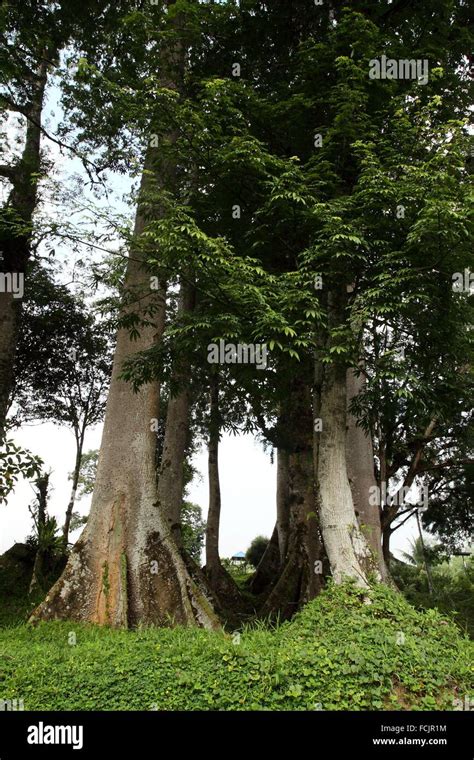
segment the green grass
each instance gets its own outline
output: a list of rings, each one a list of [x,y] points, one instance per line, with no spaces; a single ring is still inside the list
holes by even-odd
[[[461,557],[453,557],[448,561],[432,567],[431,571],[434,590],[433,594],[429,593],[427,576],[424,567],[410,565],[399,562],[393,562],[391,566],[392,575],[398,587],[411,604],[421,609],[437,608],[442,614],[454,619],[458,626],[474,639],[474,556],[464,563]]]
[[[21,624],[0,630],[0,699],[23,699],[26,710],[274,710],[453,709],[453,697],[473,696],[473,643],[461,635],[458,628],[435,611],[417,611],[398,594],[382,586],[371,593],[371,604],[364,604],[354,588],[330,586],[292,621],[270,631],[263,626],[248,627],[238,636],[187,628],[122,631],[68,623],[45,623],[33,628]]]

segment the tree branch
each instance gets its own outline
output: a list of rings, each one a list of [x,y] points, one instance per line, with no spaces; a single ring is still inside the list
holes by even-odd
[[[407,473],[402,484],[391,499],[391,506],[384,510],[383,521],[384,525],[390,525],[398,514],[399,510],[399,506],[403,506],[404,498],[400,503],[400,498],[413,483],[415,478],[419,471],[419,466],[425,444],[430,439],[437,422],[436,415],[429,423],[423,435],[417,442],[414,454]]]
[[[472,466],[474,463],[474,458],[468,458],[467,459],[453,460],[447,460],[447,461],[424,467],[418,469],[418,474],[424,472],[440,469],[452,467],[462,466],[471,464]]]
[[[6,165],[0,165],[0,175],[8,179],[13,182],[17,174],[17,170],[16,166],[9,165],[5,164]]]

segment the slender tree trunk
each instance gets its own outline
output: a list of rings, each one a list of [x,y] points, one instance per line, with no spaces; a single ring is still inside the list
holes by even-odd
[[[168,403],[164,439],[158,479],[158,500],[168,525],[168,529],[178,547],[182,547],[181,526],[181,514],[184,486],[184,468],[186,447],[189,431],[190,392],[189,388],[191,368],[189,360],[185,356],[173,373],[172,386],[177,385],[179,389],[176,395],[170,397]],[[183,281],[181,285],[180,300],[178,315],[186,314],[194,309],[194,288],[187,283]]]
[[[221,565],[219,554],[219,537],[221,502],[218,455],[220,429],[219,420],[219,393],[217,376],[213,375],[210,382],[210,410],[208,452],[209,503],[206,527],[206,573],[211,582],[213,576],[217,576]]]
[[[347,420],[346,449],[347,471],[355,510],[359,525],[371,550],[381,576],[384,580],[389,581],[389,573],[383,557],[382,544],[381,513],[379,501],[375,495],[379,493],[375,475],[373,447],[370,434],[357,424],[357,418],[348,411]],[[347,401],[348,407],[353,398],[363,391],[365,382],[363,374],[356,376],[354,369],[348,369],[347,374]]]
[[[384,561],[387,567],[391,566],[390,565],[390,557],[391,559],[390,550],[390,542],[391,538],[392,530],[389,525],[383,529],[382,538],[382,549],[383,553]]]
[[[14,357],[16,348],[20,306],[20,301],[14,298],[13,293],[0,291],[0,444],[4,440],[6,416],[10,405],[13,380]],[[2,262],[0,259],[0,273],[5,271],[1,266]]]
[[[76,454],[71,493],[66,511],[65,520],[63,528],[63,550],[66,554],[68,546],[70,525],[76,498],[77,489],[80,475],[81,463],[83,447],[84,443],[85,427],[83,427],[76,437]]]
[[[277,511],[277,525],[278,543],[280,558],[280,564],[282,565],[287,554],[289,538],[289,520],[290,516],[289,491],[289,456],[288,452],[282,449],[277,449],[277,489],[276,493]]]
[[[277,477],[276,500],[277,521],[267,547],[249,584],[252,593],[259,595],[268,590],[276,583],[288,552],[290,511],[289,486],[289,453],[280,447],[277,451]]]
[[[44,571],[45,552],[43,543],[44,531],[46,523],[47,503],[48,499],[49,475],[45,474],[37,479],[36,485],[37,487],[37,496],[38,508],[37,523],[38,545],[29,590],[30,595],[34,593],[37,589],[41,589],[44,581],[43,575]]]
[[[206,527],[206,562],[204,571],[210,586],[217,596],[223,608],[227,610],[239,610],[242,606],[242,598],[237,585],[232,577],[222,565],[220,559],[218,546],[219,540],[221,501],[219,470],[219,460],[218,456],[220,433],[219,390],[218,375],[212,373],[210,381],[210,406],[208,452],[209,504]]]
[[[217,622],[217,618],[211,616],[218,607],[217,601],[204,575],[198,566],[184,550],[182,544],[181,518],[184,489],[184,470],[186,454],[186,447],[189,435],[190,393],[191,367],[188,357],[179,359],[173,373],[172,386],[178,385],[178,392],[168,402],[162,455],[159,468],[157,490],[157,506],[164,519],[168,538],[177,549],[179,558],[190,582],[192,582],[194,590],[191,600],[191,614],[198,603],[198,593],[202,596],[201,610],[197,609],[196,622],[203,616],[205,603],[209,609],[206,626]],[[195,295],[194,287],[183,280],[181,286],[179,314],[185,314],[193,310]],[[181,593],[188,595],[185,583]]]
[[[281,565],[279,546],[277,525],[274,526],[271,537],[254,575],[252,575],[248,583],[249,588],[253,594],[258,595],[262,594],[272,588],[279,576]]]
[[[431,570],[427,556],[426,548],[423,536],[422,528],[418,509],[416,509],[416,518],[420,541],[421,551],[422,549],[423,562],[427,576],[428,589],[430,595],[434,595],[434,588],[432,575]]]
[[[21,306],[21,300],[25,274],[30,252],[30,234],[33,215],[37,202],[38,177],[41,169],[41,125],[42,111],[49,64],[44,60],[55,56],[53,51],[44,52],[36,73],[34,90],[31,101],[22,112],[27,118],[25,145],[21,158],[8,171],[8,178],[13,186],[5,205],[0,211],[0,271],[2,282],[0,289],[0,444],[4,438],[6,417],[12,398],[14,375],[14,364]],[[21,283],[15,295],[3,275],[16,281],[15,287]]]
[[[437,416],[435,416],[429,422],[422,435],[418,441],[411,461],[402,483],[395,494],[383,504],[381,519],[383,535],[383,551],[385,563],[389,569],[390,566],[390,542],[391,536],[394,531],[391,527],[397,516],[404,504],[404,495],[412,485],[417,474],[425,445],[430,440],[437,423]],[[388,495],[389,480],[386,461],[385,450],[385,446],[383,446],[381,452],[380,460],[381,464],[381,481],[380,485]]]

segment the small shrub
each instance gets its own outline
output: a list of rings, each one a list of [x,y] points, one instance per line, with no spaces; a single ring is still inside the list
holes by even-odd
[[[255,568],[257,568],[258,565],[265,552],[269,542],[269,539],[260,535],[253,539],[248,549],[247,549],[245,557],[247,562]]]

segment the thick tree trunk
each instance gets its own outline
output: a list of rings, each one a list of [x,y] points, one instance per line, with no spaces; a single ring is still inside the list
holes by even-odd
[[[312,437],[312,408],[310,390],[303,382],[295,381],[290,396],[285,414],[288,428],[292,420],[298,420],[298,424],[293,433],[294,449],[281,457],[280,507],[283,525],[287,521],[283,513],[288,513],[286,551],[273,587],[261,610],[263,616],[278,614],[283,618],[291,617],[300,607],[319,593],[322,585],[322,549],[316,510]]]
[[[370,434],[357,424],[357,418],[348,411],[347,420],[346,451],[347,469],[354,507],[360,528],[367,541],[379,570],[381,576],[385,581],[389,581],[389,573],[383,557],[381,519],[380,505],[374,497],[378,490],[374,467],[374,458],[372,440]],[[347,374],[347,401],[348,407],[353,398],[363,391],[365,381],[362,372],[358,377],[353,369],[348,369]]]
[[[160,339],[164,328],[165,301],[161,298],[154,326],[148,324],[140,329],[140,338],[131,341],[128,329],[119,329],[91,511],[86,528],[72,551],[64,573],[32,616],[32,620],[61,618],[118,626],[145,624],[167,625],[197,623],[207,628],[216,625],[217,621],[210,602],[200,586],[190,575],[176,545],[169,534],[169,517],[159,506],[156,479],[156,441],[151,422],[159,417],[159,385],[156,381],[143,386],[135,394],[131,385],[120,378],[124,362],[137,352],[147,350]],[[142,308],[149,306],[150,295],[142,296],[149,287],[149,278],[141,262],[134,256],[129,259],[127,287],[136,293]],[[136,236],[143,228],[144,221],[139,215],[136,226]]]
[[[322,585],[322,550],[317,521],[315,501],[312,454],[311,448],[301,452],[293,452],[289,454],[288,469],[288,497],[289,511],[287,551],[275,584],[259,613],[265,617],[277,613],[284,619],[291,617],[299,608],[319,593]]]
[[[147,350],[159,341],[164,330],[165,298],[162,292],[154,313],[155,325],[148,323],[141,327],[139,339],[131,340],[128,328],[119,329],[91,511],[86,528],[71,552],[65,571],[32,616],[31,620],[68,619],[118,626],[145,624],[167,625],[196,623],[206,627],[217,626],[217,619],[200,579],[192,577],[170,533],[170,525],[175,520],[160,507],[156,479],[156,438],[152,424],[159,416],[159,382],[150,382],[134,392],[131,385],[120,378],[124,363],[138,352]],[[129,260],[126,285],[144,313],[151,305],[150,280],[137,252]],[[145,221],[139,212],[134,235],[142,233]],[[145,172],[142,188],[147,184]]]
[[[212,606],[200,587],[190,576],[178,549],[169,535],[167,517],[159,507],[156,483],[155,453],[156,441],[151,422],[158,417],[159,383],[150,383],[134,393],[130,384],[120,379],[123,362],[138,350],[146,350],[158,339],[163,329],[164,309],[163,303],[156,326],[142,328],[139,339],[131,342],[128,330],[119,330],[91,511],[86,528],[72,551],[64,573],[32,616],[32,620],[61,618],[120,626],[143,624],[198,623],[209,628],[217,623]],[[143,276],[139,265],[131,259],[129,265],[128,286],[139,284]]]
[[[318,454],[318,505],[322,535],[333,578],[338,584],[348,578],[353,578],[360,587],[368,587],[367,573],[375,567],[368,544],[358,525],[348,478],[346,454],[346,409],[347,405],[346,382],[346,367],[337,361],[326,367],[322,388],[320,417],[322,422]],[[329,314],[330,326],[334,328],[341,324],[343,319],[344,299],[338,294],[331,294],[329,301]]]
[[[129,258],[125,288],[134,296],[125,312],[137,308],[146,318],[138,339],[131,341],[128,329],[119,329],[91,511],[86,528],[71,552],[67,565],[61,577],[32,616],[32,620],[62,618],[116,626],[190,624],[213,628],[218,622],[201,577],[193,569],[189,571],[178,547],[170,534],[170,526],[176,524],[176,515],[164,512],[167,506],[162,504],[164,483],[160,500],[156,480],[156,438],[153,425],[159,417],[160,384],[155,381],[142,385],[136,393],[130,384],[120,379],[124,363],[138,352],[152,348],[161,338],[164,329],[165,299],[162,291],[155,304],[142,254],[138,245]],[[174,189],[176,166],[155,149],[149,147],[145,167],[135,229],[135,240],[143,232],[146,222],[143,213],[143,200],[154,180]],[[182,76],[184,53],[179,43],[173,43],[173,47],[163,51],[162,85],[173,88]],[[183,418],[182,409],[175,408],[175,413]],[[172,24],[179,23],[178,16],[174,16]],[[162,459],[167,460],[168,454],[164,451]]]

